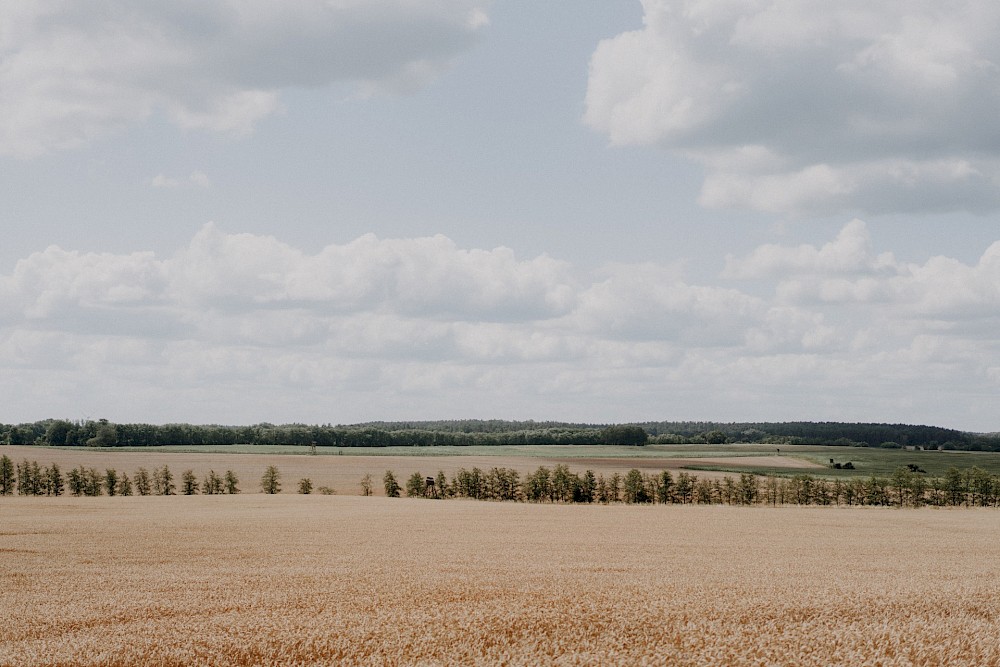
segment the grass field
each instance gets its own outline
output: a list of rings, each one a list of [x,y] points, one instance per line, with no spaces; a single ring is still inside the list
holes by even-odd
[[[387,665],[978,665],[1000,665],[1000,514],[994,510],[939,510],[531,505],[430,500],[253,494],[243,496],[115,498],[2,498],[0,511],[0,664],[7,665]]]
[[[844,478],[875,475],[889,477],[897,467],[912,463],[919,466],[932,476],[942,476],[949,467],[966,468],[977,466],[993,474],[1000,474],[1000,452],[920,451],[892,449],[849,447],[801,446],[780,446],[782,459],[787,456],[821,465],[823,470],[807,471],[811,474]],[[761,474],[787,475],[790,471],[768,465],[770,459],[760,459],[759,464],[754,465],[754,472]],[[828,467],[830,458],[840,463],[852,461],[855,470],[836,470]],[[708,469],[740,472],[746,468],[727,466],[723,464],[715,463],[704,467]],[[725,445],[728,454],[733,454],[745,451],[741,445]],[[704,446],[697,446],[698,456],[707,456]],[[701,466],[696,463],[692,467],[697,470]]]

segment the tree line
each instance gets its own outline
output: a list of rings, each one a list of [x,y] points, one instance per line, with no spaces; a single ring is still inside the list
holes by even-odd
[[[918,447],[928,449],[1000,451],[1000,434],[977,434],[934,426],[902,424],[823,422],[741,423],[695,422],[646,422],[638,424],[650,434],[650,443],[667,444],[686,442],[722,443],[801,444],[806,445],[872,447]]]
[[[126,472],[111,468],[102,471],[81,465],[64,473],[56,462],[44,468],[35,461],[24,460],[16,465],[6,454],[0,457],[0,496],[12,495],[39,496],[92,496],[209,495],[240,494],[240,480],[231,469],[220,475],[211,469],[200,481],[191,468],[182,472],[180,478],[176,478],[167,464],[150,470],[143,467],[138,468],[131,477]],[[261,492],[268,494],[281,493],[281,474],[275,465],[266,467],[260,481]],[[309,477],[298,481],[297,491],[302,494],[310,494],[315,490]],[[315,488],[319,494],[331,495],[335,491],[326,485]],[[368,476],[367,489],[370,496],[370,476]]]
[[[447,498],[542,503],[782,505],[934,507],[1000,507],[1000,477],[976,467],[963,470],[951,468],[941,477],[929,477],[901,465],[889,478],[873,476],[867,479],[831,480],[804,474],[791,477],[761,477],[750,473],[711,479],[684,472],[675,475],[666,470],[654,474],[632,469],[625,474],[615,473],[607,476],[590,470],[575,474],[563,463],[550,468],[543,466],[524,476],[510,468],[458,470],[450,479],[441,471],[434,477],[425,477],[416,471],[401,485],[392,471],[386,471],[383,480],[386,497],[398,497],[404,492],[409,497]]]
[[[221,476],[211,469],[200,481],[192,470],[184,470],[178,480],[167,465],[149,470],[140,466],[131,476],[126,472],[111,468],[100,471],[93,467],[78,466],[64,473],[55,462],[44,468],[35,461],[27,461],[15,464],[6,454],[0,457],[0,495],[59,496],[65,495],[80,496],[147,496],[154,495],[235,494],[240,493],[238,476],[229,469]]]
[[[119,447],[139,447],[169,445],[292,445],[328,447],[351,447],[517,445],[645,445],[648,439],[646,431],[635,425],[615,425],[585,428],[565,426],[490,432],[466,432],[417,428],[409,429],[393,429],[373,426],[289,425],[261,424],[250,426],[193,425],[189,424],[114,424],[105,420],[78,422],[63,420],[45,420],[29,424],[0,425],[0,444],[25,445]]]
[[[1000,451],[1000,434],[975,434],[931,426],[896,424],[852,424],[831,422],[743,423],[687,422],[650,422],[635,424],[594,425],[548,422],[488,420],[466,420],[419,422],[375,422],[353,425],[260,424],[245,426],[175,424],[158,425],[137,423],[118,424],[103,420],[72,421],[53,419],[21,424],[0,424],[0,444],[65,446],[138,447],[165,445],[293,445],[331,447],[546,445],[625,445],[703,443],[811,444],[833,446],[906,447]]]

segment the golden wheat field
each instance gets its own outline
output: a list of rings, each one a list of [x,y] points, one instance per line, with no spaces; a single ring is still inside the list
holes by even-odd
[[[255,494],[238,496],[55,498],[0,498],[0,664],[5,665],[869,665],[1000,665],[1000,513],[995,510],[918,510],[696,506],[588,506],[508,504],[467,501]]]

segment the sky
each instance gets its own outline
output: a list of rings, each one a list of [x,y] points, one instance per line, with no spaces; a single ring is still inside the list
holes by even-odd
[[[50,418],[163,423],[353,423],[372,420],[529,419],[601,423],[661,420],[886,422],[931,424],[980,432],[1000,431],[1000,112],[1000,5],[986,0],[587,0],[571,3],[518,0],[102,0],[11,0],[0,5],[0,419],[14,423]]]

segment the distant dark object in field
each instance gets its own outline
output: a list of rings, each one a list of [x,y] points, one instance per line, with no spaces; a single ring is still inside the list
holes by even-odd
[[[922,473],[926,474],[926,470],[922,469],[918,465],[910,463],[912,464],[907,464],[907,468],[912,472],[917,473]]]
[[[849,469],[853,470],[854,468],[853,463],[849,461],[843,464],[839,463],[835,463],[833,459],[830,459],[831,464],[834,469]]]

